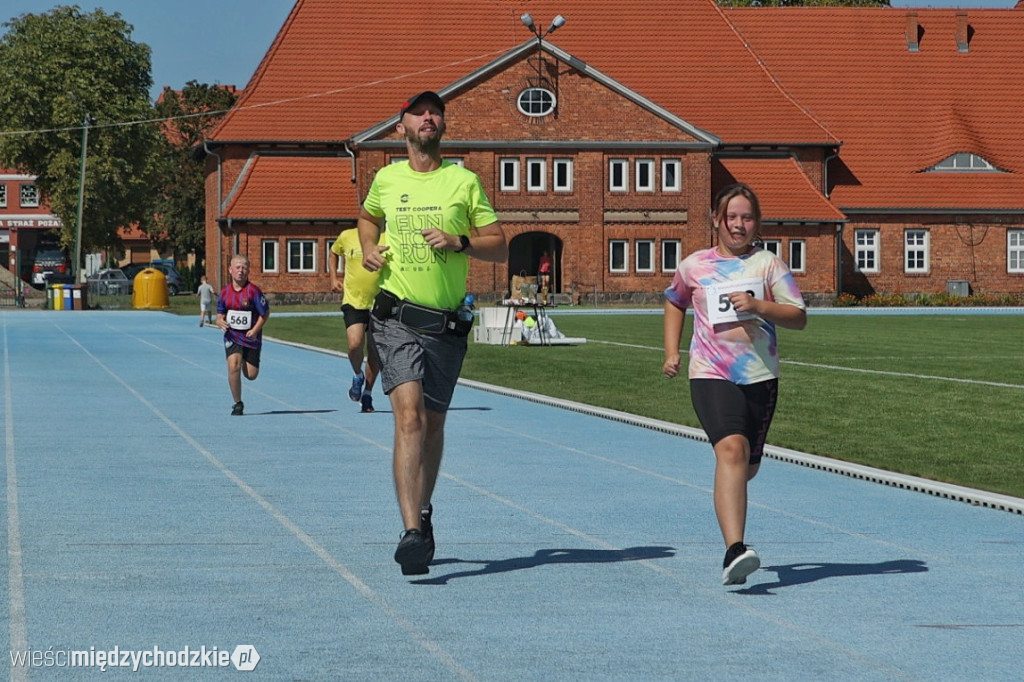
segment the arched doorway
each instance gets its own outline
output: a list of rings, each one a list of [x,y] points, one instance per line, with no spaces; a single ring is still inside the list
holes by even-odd
[[[552,294],[561,292],[562,276],[562,256],[563,242],[555,235],[545,232],[526,232],[516,236],[509,242],[508,280],[514,275],[524,274],[531,277],[538,277],[542,257],[546,254],[551,260],[551,269],[549,291]]]

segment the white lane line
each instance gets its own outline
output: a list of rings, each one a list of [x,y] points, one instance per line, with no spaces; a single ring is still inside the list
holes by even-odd
[[[438,644],[431,639],[411,621],[396,610],[379,594],[355,575],[312,537],[229,468],[190,435],[80,343],[61,328],[64,334],[100,367],[206,459],[211,464],[261,507],[276,521],[361,594],[389,617],[422,647],[439,661],[458,679],[475,682],[478,678]]]
[[[221,471],[285,527],[337,571],[332,562],[337,563],[341,575],[361,592],[366,591],[368,599],[379,605],[422,644],[426,636],[416,634],[415,626],[388,606],[379,595],[352,574],[300,528],[252,489],[186,433],[108,369],[104,368]],[[809,639],[882,672],[891,679],[919,679],[903,671],[889,666],[788,620],[780,619],[769,612],[748,604],[732,595],[691,579],[650,559],[639,559],[634,562],[678,584],[724,600],[755,617]],[[468,481],[442,471],[440,476],[493,501],[520,512],[602,549],[625,552],[624,548],[617,547],[585,532],[548,517]],[[561,444],[530,436],[535,440],[665,480],[710,493],[708,488]],[[318,415],[307,415],[334,429],[350,435],[354,435],[390,454],[390,444],[377,442]],[[193,361],[138,337],[132,337],[173,357],[198,367]],[[269,399],[287,408],[299,409],[293,405],[261,392]],[[498,430],[503,430],[522,435],[506,426],[481,420]],[[835,531],[868,540],[878,540],[838,528]],[[472,386],[475,382],[460,382]]]
[[[780,363],[790,365],[838,371],[869,374],[958,383],[1016,389],[1024,389],[1024,385],[932,375],[926,375],[910,373],[839,366],[780,359]],[[588,343],[592,343],[625,347],[637,349],[661,352],[662,348],[608,341],[588,339]],[[681,354],[687,354],[685,350]]]
[[[3,353],[6,467],[8,581],[9,603],[9,631],[11,652],[23,652],[28,650],[24,589],[24,583],[20,523],[13,410],[14,405],[7,331],[7,319],[4,315],[3,330]],[[28,680],[28,666],[12,666],[10,678],[13,682],[23,682]]]

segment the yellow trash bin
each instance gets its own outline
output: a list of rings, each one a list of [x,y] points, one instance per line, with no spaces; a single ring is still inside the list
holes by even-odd
[[[169,297],[166,277],[163,272],[154,268],[147,268],[136,275],[133,282],[133,307],[144,309],[161,309],[169,306]]]
[[[52,294],[53,308],[55,310],[64,310],[63,304],[64,300],[63,292],[64,284],[53,284],[49,287]]]

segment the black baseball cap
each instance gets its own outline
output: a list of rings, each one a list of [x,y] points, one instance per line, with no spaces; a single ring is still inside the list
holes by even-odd
[[[420,100],[426,100],[431,102],[439,108],[442,114],[446,111],[444,102],[436,92],[430,91],[424,91],[410,98],[403,103],[400,109],[400,118]]]

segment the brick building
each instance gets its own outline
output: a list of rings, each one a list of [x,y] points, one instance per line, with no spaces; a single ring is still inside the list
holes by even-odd
[[[748,182],[763,198],[765,244],[789,263],[808,297],[826,300],[840,293],[1020,292],[1024,287],[1024,97],[1024,5],[1012,10],[927,10],[840,8],[721,8],[711,0],[638,0],[627,5],[589,0],[440,0],[429,5],[397,0],[383,10],[370,0],[299,0],[237,103],[207,141],[207,272],[222,284],[231,253],[245,252],[254,264],[254,279],[279,298],[316,300],[329,291],[329,245],[343,226],[352,225],[375,170],[406,154],[394,127],[401,102],[415,92],[433,88],[446,100],[449,129],[442,151],[480,175],[510,240],[510,262],[501,266],[472,261],[469,289],[484,297],[503,294],[512,275],[535,272],[542,251],[554,256],[554,291],[610,299],[653,299],[666,286],[680,257],[713,243],[708,209],[715,191],[734,181]],[[544,29],[560,13],[568,20],[555,33]],[[531,32],[519,18],[528,11],[537,23]]]
[[[38,250],[57,244],[57,232],[61,226],[61,220],[52,213],[43,200],[34,176],[24,174],[12,169],[0,169],[0,262],[11,273],[27,283],[32,281],[31,267],[33,258]],[[9,287],[16,281],[10,279]]]

